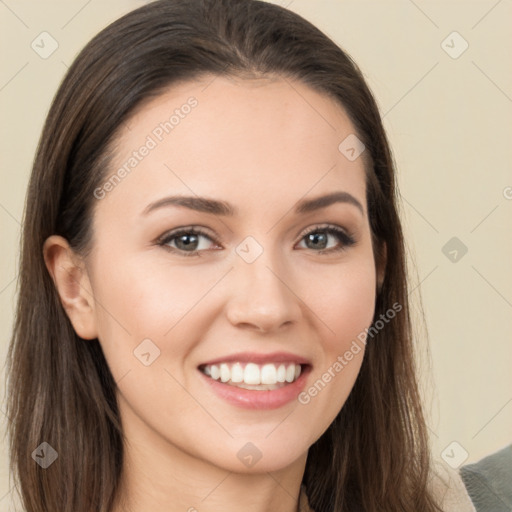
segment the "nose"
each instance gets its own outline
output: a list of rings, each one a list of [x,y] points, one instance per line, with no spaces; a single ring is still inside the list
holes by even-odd
[[[275,331],[298,322],[302,312],[300,299],[290,276],[290,272],[283,271],[283,266],[276,266],[275,262],[264,253],[252,263],[248,263],[240,258],[235,264],[235,268],[231,275],[230,288],[232,292],[226,307],[226,315],[231,324],[239,328],[251,329],[256,331],[267,332]]]

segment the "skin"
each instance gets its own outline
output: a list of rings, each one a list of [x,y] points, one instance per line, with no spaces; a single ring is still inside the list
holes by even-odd
[[[207,387],[196,366],[213,358],[243,351],[262,353],[286,350],[310,359],[312,366],[305,389],[311,386],[373,321],[376,289],[383,277],[374,260],[366,204],[364,158],[349,161],[337,148],[342,140],[356,131],[342,108],[330,98],[300,83],[278,77],[257,80],[209,77],[199,82],[178,84],[140,108],[120,132],[110,175],[117,170],[171,112],[193,95],[199,103],[105,198],[95,201],[92,250],[85,259],[73,253],[64,238],[52,235],[43,247],[46,262],[75,331],[85,340],[98,338],[118,388],[119,407],[127,442],[120,497],[116,512],[130,505],[132,511],[238,511],[241,503],[249,512],[295,512],[309,447],[320,437],[341,409],[357,377],[365,350],[361,350],[307,405],[294,400],[279,409],[254,411],[240,408],[223,401]],[[232,218],[171,206],[141,214],[150,203],[172,194],[196,195],[227,201],[240,211]],[[212,238],[200,237],[200,256],[188,257],[157,244],[156,239],[170,230],[202,225]],[[317,225],[333,224],[353,234],[357,242],[344,250],[323,254],[303,236]],[[337,203],[307,214],[294,215],[295,202],[335,191],[349,192],[363,205],[363,213],[349,203]],[[251,264],[238,255],[235,248],[249,235],[263,248],[263,253]],[[132,352],[147,337],[160,349],[160,356],[147,367]],[[246,467],[236,455],[248,441],[255,445],[263,457],[251,467]],[[344,245],[335,235],[328,235],[328,248]]]

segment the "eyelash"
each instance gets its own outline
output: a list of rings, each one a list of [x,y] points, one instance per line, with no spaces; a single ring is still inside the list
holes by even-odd
[[[196,227],[182,228],[174,231],[163,234],[156,242],[161,247],[174,253],[178,253],[187,257],[200,257],[202,251],[198,250],[192,251],[184,251],[167,245],[173,240],[184,234],[201,235],[211,240],[212,242],[217,243],[210,235],[201,229]],[[316,233],[324,233],[334,235],[342,244],[340,247],[314,251],[321,254],[333,253],[346,250],[351,246],[355,245],[356,241],[354,237],[337,227],[332,225],[326,226],[316,226],[304,233],[299,241],[301,241],[309,235]]]

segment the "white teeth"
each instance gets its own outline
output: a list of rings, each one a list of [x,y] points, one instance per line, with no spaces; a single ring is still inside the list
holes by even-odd
[[[239,383],[243,382],[244,378],[244,371],[240,363],[235,363],[231,369],[231,381],[234,383]]]
[[[220,374],[221,380],[222,382],[226,382],[230,380],[231,376],[231,373],[229,368],[228,365],[223,363],[223,364],[220,365]]]
[[[287,383],[292,383],[300,376],[302,368],[300,364],[284,363],[279,364],[267,363],[261,366],[254,363],[248,363],[243,366],[243,363],[236,362],[234,363],[225,363],[203,366],[202,371],[213,379],[226,383],[247,389],[276,389]]]
[[[278,367],[277,372],[277,382],[284,383],[286,379],[286,368],[284,364],[282,364]]]
[[[274,364],[266,364],[262,367],[261,372],[261,383],[264,384],[275,384],[277,381],[277,371]]]
[[[216,365],[211,365],[210,370],[210,375],[212,379],[217,380],[220,376],[220,370],[218,366]]]
[[[248,363],[245,368],[244,373],[244,382],[247,384],[259,385],[261,382],[260,373],[260,369],[256,364],[252,363]]]
[[[294,381],[295,375],[295,365],[289,365],[286,370],[286,381],[290,383]]]

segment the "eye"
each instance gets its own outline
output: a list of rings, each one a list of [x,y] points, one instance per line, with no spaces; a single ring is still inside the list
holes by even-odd
[[[157,240],[157,244],[166,248],[174,252],[178,252],[185,256],[200,256],[200,252],[208,249],[208,243],[201,243],[201,239],[206,239],[212,242],[214,242],[212,237],[202,230],[195,227],[191,227],[189,228],[182,228],[165,234]]]
[[[209,241],[211,243],[218,243],[208,233],[197,227],[184,227],[164,234],[156,241],[157,245],[184,256],[201,256],[201,252],[210,249],[208,242],[201,243],[201,239]],[[308,231],[302,236],[301,241],[306,241],[306,249],[312,249],[319,254],[330,253],[345,250],[356,243],[353,237],[337,226],[328,225],[326,226],[316,226]],[[337,240],[339,244],[329,247],[329,236]]]
[[[329,225],[327,226],[316,226],[304,234],[301,241],[305,240],[308,249],[313,249],[320,254],[335,252],[345,250],[356,243],[355,239],[350,235],[340,228],[336,226]],[[329,247],[329,236],[338,240],[338,246],[334,246]]]

